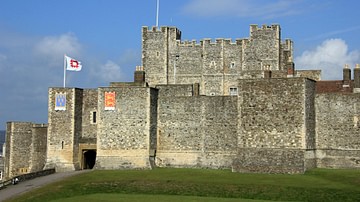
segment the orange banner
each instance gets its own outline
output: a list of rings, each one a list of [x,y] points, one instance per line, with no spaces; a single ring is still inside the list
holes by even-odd
[[[116,101],[115,92],[105,92],[105,110],[114,110],[115,108]]]

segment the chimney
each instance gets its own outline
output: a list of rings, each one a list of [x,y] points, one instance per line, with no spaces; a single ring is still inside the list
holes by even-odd
[[[343,87],[350,87],[351,75],[351,70],[348,65],[349,64],[345,64],[344,68],[343,69]]]
[[[287,77],[294,77],[295,73],[295,70],[294,63],[290,62],[292,63],[288,63],[286,66],[287,70]]]
[[[267,79],[271,78],[272,74],[271,70],[270,69],[270,65],[269,65],[265,66],[264,70],[265,68],[264,73],[264,78],[269,78]]]
[[[141,83],[145,82],[145,72],[143,66],[136,66],[136,71],[134,73],[134,82],[137,83]]]
[[[360,93],[360,68],[359,64],[356,64],[354,71],[354,88],[353,92],[356,93]]]

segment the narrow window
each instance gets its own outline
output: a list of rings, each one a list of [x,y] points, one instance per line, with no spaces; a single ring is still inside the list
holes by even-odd
[[[64,149],[64,141],[62,141],[61,144],[62,149]]]
[[[96,124],[96,123],[97,119],[96,121],[97,116],[96,118],[96,113],[94,110],[92,113],[92,123],[95,124]]]
[[[157,50],[156,55],[158,58],[159,56],[159,52]]]
[[[235,87],[230,87],[229,90],[229,95],[232,96],[237,96],[238,94],[238,89]]]
[[[232,69],[235,68],[235,62],[231,62],[230,68]]]

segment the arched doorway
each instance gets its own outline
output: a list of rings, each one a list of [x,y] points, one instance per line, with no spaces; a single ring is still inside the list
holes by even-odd
[[[96,150],[83,150],[83,169],[92,169],[94,167],[96,159]]]

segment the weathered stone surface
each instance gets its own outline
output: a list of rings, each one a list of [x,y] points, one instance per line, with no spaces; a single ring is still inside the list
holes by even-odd
[[[150,149],[155,149],[156,135],[156,113],[157,109],[156,100],[157,92],[155,89],[140,87],[122,87],[118,88],[98,88],[98,106],[99,118],[97,132],[97,151],[96,168],[106,169],[123,168],[150,168],[149,155],[150,157]],[[115,93],[115,108],[110,110],[105,108],[105,93],[110,92]],[[124,162],[114,164],[114,162]]]
[[[230,167],[232,157],[236,151],[237,143],[236,145],[237,137],[237,98],[232,96],[224,97],[208,97],[202,96],[178,97],[164,97],[159,98],[158,109],[158,143],[156,159],[156,163],[160,166],[178,166],[182,165],[190,167]]]
[[[42,170],[44,166],[46,158],[46,145],[47,125],[41,124],[34,124],[30,122],[8,122],[6,132],[6,141],[5,154],[5,173],[4,178],[7,179],[17,175],[23,174],[35,171]]]
[[[360,168],[360,124],[359,120],[360,116],[359,104],[360,98],[359,94],[328,93],[326,94],[317,94],[315,103],[316,111],[316,143],[318,163],[319,167],[350,168]]]
[[[266,173],[304,173],[305,169],[305,150],[289,149],[279,149],[257,148],[250,148],[242,149],[242,148],[238,150],[238,154],[233,163],[233,171],[238,172],[242,172],[249,173],[247,172]]]
[[[315,145],[315,113],[314,104],[315,82],[304,78],[280,78],[276,79],[239,80],[239,89],[245,89],[239,95],[239,112],[240,118],[238,146],[238,153],[234,161],[233,170],[241,172],[266,172],[285,173],[290,172],[298,173],[304,172],[307,167],[304,162],[306,158],[304,154],[306,149],[314,149]]]

